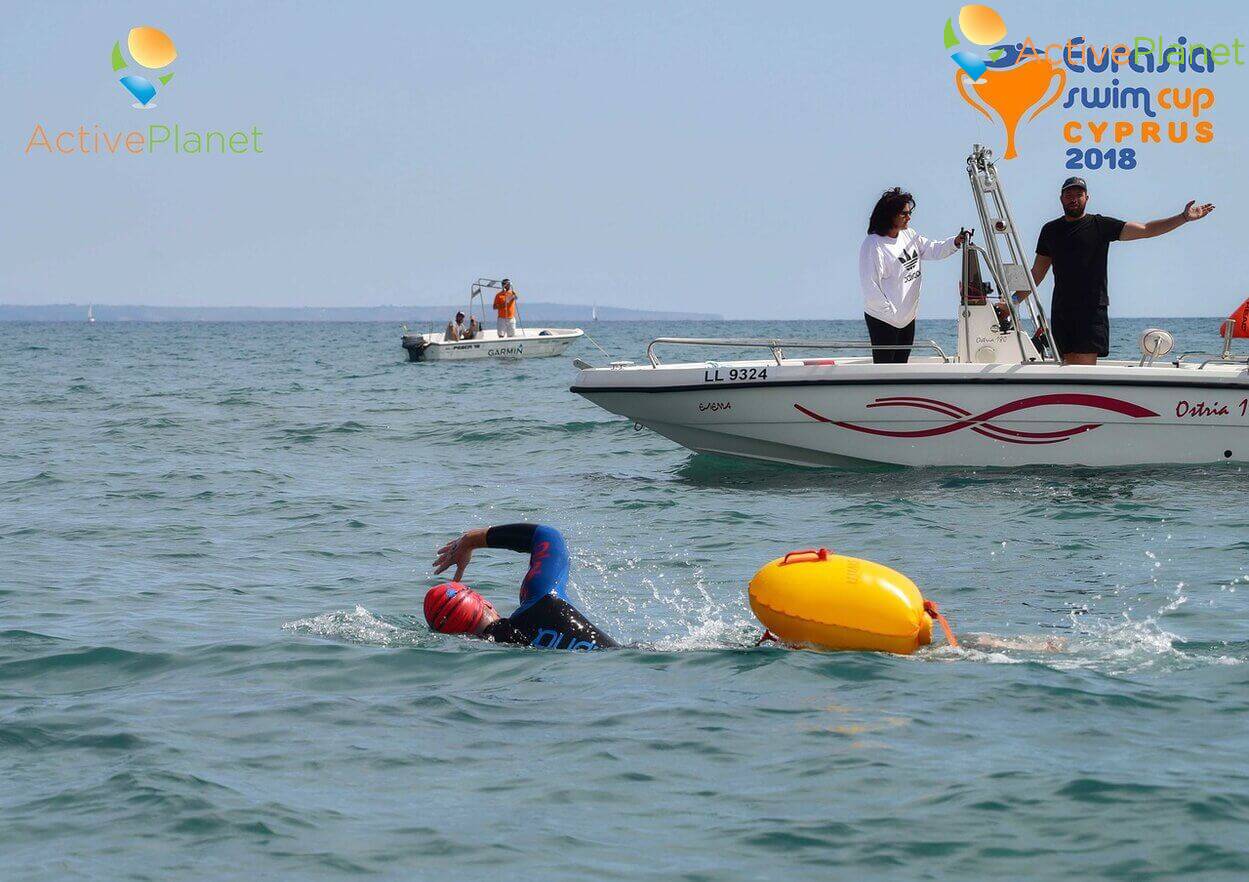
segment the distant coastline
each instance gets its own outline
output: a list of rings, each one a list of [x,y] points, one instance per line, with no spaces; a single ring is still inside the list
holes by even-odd
[[[444,322],[453,317],[463,305],[425,306],[319,307],[200,307],[91,304],[84,303],[36,305],[0,304],[0,321],[86,322],[89,304],[97,322],[375,322]],[[715,321],[723,318],[717,314],[677,311],[664,311],[570,304],[533,302],[521,304],[523,320],[544,322],[565,321],[591,322],[596,308],[598,321],[639,321],[652,320]]]

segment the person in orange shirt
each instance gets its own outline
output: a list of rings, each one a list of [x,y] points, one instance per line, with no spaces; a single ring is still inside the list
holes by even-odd
[[[516,317],[517,313],[516,305],[517,294],[511,287],[510,279],[502,279],[502,289],[496,295],[493,302],[493,307],[498,313],[498,338],[513,337],[517,335]]]

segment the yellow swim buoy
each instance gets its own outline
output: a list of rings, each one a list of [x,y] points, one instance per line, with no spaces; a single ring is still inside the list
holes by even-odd
[[[951,645],[958,645],[935,604],[924,600],[915,584],[906,576],[890,568],[868,560],[834,554],[823,548],[792,552],[761,567],[749,584],[750,608],[767,629],[785,643],[806,644],[833,650],[862,650],[909,654],[931,642],[933,619],[939,620]]]

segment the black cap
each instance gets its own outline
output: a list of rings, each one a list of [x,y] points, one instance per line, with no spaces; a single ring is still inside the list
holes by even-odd
[[[1083,190],[1087,193],[1088,187],[1084,178],[1076,176],[1072,176],[1065,180],[1061,188],[1060,192],[1072,187],[1077,187]]]

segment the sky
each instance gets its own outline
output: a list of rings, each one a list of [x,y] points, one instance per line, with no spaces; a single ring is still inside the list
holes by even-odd
[[[934,239],[977,225],[964,167],[973,141],[1004,151],[1004,132],[960,100],[942,30],[958,3],[700,2],[264,2],[8,3],[0,39],[0,167],[5,211],[0,234],[0,303],[97,303],[214,306],[354,306],[456,302],[476,276],[507,277],[531,300],[715,312],[730,318],[850,318],[862,315],[856,257],[871,208],[882,190],[899,184],[917,196],[912,227]],[[1212,88],[1213,142],[1140,146],[1137,169],[1068,171],[1061,128],[1066,119],[1141,119],[1139,112],[1051,108],[1019,129],[1019,158],[998,163],[1029,255],[1041,223],[1059,215],[1058,186],[1071,173],[1089,178],[1090,210],[1139,221],[1175,214],[1189,198],[1216,203],[1214,215],[1157,240],[1113,245],[1110,271],[1111,315],[1225,315],[1245,297],[1241,207],[1249,193],[1249,67],[1225,65],[1211,76],[1124,74],[1134,85]],[[1061,40],[1078,33],[1105,44],[1144,34],[1206,42],[1249,41],[1249,8],[1243,3],[1023,3],[995,2],[1011,37]],[[34,130],[145,131],[151,123],[195,131],[259,130],[261,152],[238,155],[25,153]],[[112,44],[145,23],[164,29],[176,43],[175,77],[149,110],[133,110],[109,63]],[[926,264],[921,318],[952,318],[958,260]],[[1067,84],[1103,85],[1105,76]]]

